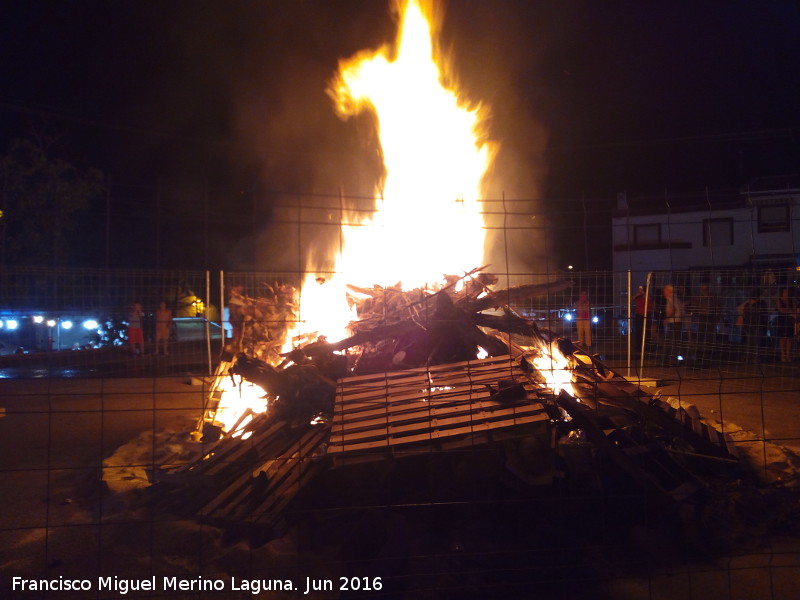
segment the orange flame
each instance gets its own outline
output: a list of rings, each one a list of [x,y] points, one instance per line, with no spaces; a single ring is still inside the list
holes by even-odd
[[[399,17],[398,34],[393,48],[387,45],[375,51],[363,51],[341,62],[328,90],[338,114],[343,120],[369,110],[374,116],[384,164],[384,177],[375,187],[375,213],[366,220],[353,213],[351,224],[342,224],[341,247],[335,258],[335,274],[320,284],[314,274],[308,274],[301,288],[299,321],[286,340],[284,351],[291,350],[292,340],[306,338],[315,331],[333,341],[348,336],[347,326],[355,317],[347,303],[346,283],[367,287],[401,282],[405,290],[440,282],[445,274],[461,274],[484,264],[485,229],[479,201],[482,196],[482,184],[491,167],[498,146],[485,138],[482,124],[489,111],[482,105],[468,103],[454,87],[449,63],[437,47],[440,19],[431,0],[397,0],[395,4]],[[317,265],[310,264],[307,269],[313,272]]]
[[[577,396],[576,392],[573,386],[572,366],[566,356],[562,353],[558,347],[557,342],[554,341],[549,343],[541,342],[538,348],[538,354],[531,357],[531,362],[545,379],[547,387],[549,388],[557,395],[562,389],[573,396]]]
[[[371,218],[349,225],[343,224],[341,251],[336,260],[336,276],[324,284],[325,292],[308,277],[301,293],[301,327],[307,331],[318,331],[333,339],[340,335],[352,317],[343,292],[345,282],[361,286],[390,285],[400,281],[406,290],[442,281],[443,275],[465,272],[484,263],[485,230],[479,202],[483,183],[498,148],[482,135],[482,123],[488,111],[481,105],[469,105],[451,85],[449,64],[435,43],[440,25],[433,3],[410,0],[395,3],[400,16],[395,51],[387,45],[375,51],[364,51],[342,62],[328,90],[339,116],[345,119],[368,110],[374,114],[386,175],[375,187],[376,210]]]

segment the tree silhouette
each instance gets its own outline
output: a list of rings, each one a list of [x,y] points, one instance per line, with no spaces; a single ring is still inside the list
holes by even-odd
[[[13,141],[7,153],[0,157],[0,264],[20,266],[65,266],[70,260],[72,237],[78,229],[79,219],[87,211],[90,201],[104,193],[104,181],[102,173],[94,167],[79,167],[61,158],[51,157],[50,152],[54,144],[53,139],[38,138]]]

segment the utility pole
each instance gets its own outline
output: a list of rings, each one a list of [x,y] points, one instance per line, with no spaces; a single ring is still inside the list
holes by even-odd
[[[161,180],[160,177],[157,181],[156,200],[156,269],[160,268],[161,244]]]
[[[110,216],[111,176],[109,175],[107,179],[106,200],[105,246],[105,267],[106,269],[110,268]]]

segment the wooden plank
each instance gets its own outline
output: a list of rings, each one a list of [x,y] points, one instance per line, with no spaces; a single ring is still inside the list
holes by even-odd
[[[214,455],[203,460],[186,466],[186,468],[177,470],[174,474],[197,474],[205,471],[220,461],[232,462],[234,458],[246,452],[249,448],[243,448],[242,443],[248,441],[251,445],[259,442],[266,443],[285,423],[281,421],[277,421],[265,415],[258,415],[248,425],[248,430],[258,431],[258,437],[253,436],[248,440],[243,440],[239,437],[233,438],[224,438],[210,445],[204,452],[203,456]],[[266,431],[262,431],[262,427],[266,427]]]
[[[293,456],[298,453],[303,456],[312,454],[328,436],[330,427],[322,425],[318,425],[307,431],[300,439],[295,441],[288,449],[279,455],[275,456],[263,461],[260,465],[252,470],[251,475],[256,476],[264,472],[269,478],[280,465],[280,462],[287,460],[286,456]]]
[[[395,402],[390,399],[382,403],[374,402],[360,405],[349,410],[341,410],[334,413],[334,421],[355,419],[377,413],[398,413],[423,403],[432,406],[436,405],[441,406],[452,405],[489,398],[491,393],[486,388],[473,390],[453,390],[446,393],[441,393],[431,397],[422,395],[418,395],[412,398],[407,398],[400,402]]]
[[[509,355],[504,355],[497,357],[437,365],[408,369],[401,371],[394,371],[343,378],[339,380],[340,384],[346,386],[374,381],[393,380],[394,383],[401,383],[410,379],[424,381],[427,375],[437,375],[454,371],[458,372],[478,369],[483,366],[516,365],[516,360]]]
[[[354,433],[365,430],[379,428],[383,426],[396,426],[401,424],[419,422],[449,416],[459,416],[478,415],[485,412],[494,412],[503,409],[512,409],[518,412],[528,412],[532,410],[541,410],[541,407],[536,408],[528,402],[510,403],[501,404],[487,399],[456,404],[434,405],[427,403],[419,403],[415,409],[406,410],[383,415],[370,415],[370,418],[362,419],[353,419],[337,421],[332,427],[332,437],[340,435]]]
[[[226,487],[218,492],[210,501],[205,504],[196,513],[201,516],[208,516],[234,501],[243,489],[249,490],[252,478],[248,470],[242,473]]]
[[[212,476],[233,464],[243,461],[250,454],[260,455],[265,452],[274,453],[281,453],[281,448],[291,443],[291,437],[286,430],[287,426],[286,422],[281,421],[276,423],[263,432],[254,431],[248,439],[232,438],[231,443],[238,442],[238,447],[233,451],[220,456],[212,457],[210,466],[205,471],[206,475]]]
[[[500,377],[497,373],[475,378],[464,377],[457,381],[452,380],[419,386],[407,387],[392,386],[363,390],[359,388],[359,393],[347,393],[341,390],[337,394],[337,408],[347,408],[379,399],[389,399],[393,401],[401,401],[408,398],[440,394],[449,392],[448,388],[455,390],[466,388],[485,388],[488,384],[496,386],[497,382],[504,379],[509,380],[514,379],[508,374],[504,377]],[[517,383],[527,383],[526,379]]]
[[[444,430],[433,430],[429,432],[412,436],[407,436],[399,440],[388,438],[367,442],[361,442],[352,444],[346,443],[338,444],[330,443],[327,450],[327,454],[335,454],[406,444],[410,444],[422,441],[435,440],[471,433],[541,421],[549,421],[547,414],[543,412],[527,416],[507,418],[499,421],[490,421]]]
[[[415,427],[420,430],[431,427],[435,423],[442,423],[446,419],[455,419],[459,421],[471,420],[476,421],[495,418],[499,415],[508,414],[524,415],[543,411],[542,406],[529,405],[504,406],[495,405],[488,409],[480,410],[442,411],[434,415],[425,413],[424,415],[395,421],[375,420],[363,426],[355,426],[333,430],[331,436],[332,441],[383,431],[393,431],[409,427]]]
[[[435,452],[459,450],[465,448],[472,448],[496,442],[534,435],[544,427],[550,436],[549,419],[538,419],[531,422],[491,429],[483,432],[473,432],[463,435],[425,441],[413,444],[407,444],[396,446],[388,446],[351,452],[349,448],[344,452],[339,448],[334,448],[334,452],[330,455],[334,468],[348,465],[379,461],[395,458],[401,459],[406,457]]]
[[[446,439],[515,424],[548,420],[541,405],[527,400],[511,403],[500,403],[489,399],[500,380],[519,380],[523,375],[517,360],[507,356],[471,361],[342,379],[338,382],[333,424],[327,452],[334,454],[363,449],[404,446],[424,441]],[[527,394],[536,396],[536,386],[524,379],[522,383]]]
[[[265,498],[272,493],[277,481],[281,480],[283,473],[291,470],[295,462],[313,454],[327,435],[327,428],[323,426],[318,426],[305,431],[299,439],[295,438],[290,446],[278,455],[265,461],[260,461],[260,465],[254,469],[247,470],[201,510],[200,514],[217,518],[227,518],[229,514],[247,512],[247,505],[252,503],[258,494]],[[258,484],[257,478],[262,471],[268,483],[266,488],[259,493],[254,486]]]
[[[419,395],[413,398],[405,399],[401,402],[395,402],[393,398],[374,399],[375,401],[347,407],[337,407],[334,412],[334,422],[344,421],[368,416],[372,414],[390,414],[407,410],[415,407],[421,402],[431,405],[451,405],[460,402],[470,402],[478,400],[483,400],[491,396],[489,389],[482,385],[481,386],[469,387],[438,392],[431,396]],[[529,396],[537,394],[534,386],[529,385],[522,385]]]
[[[361,401],[381,397],[388,397],[400,399],[410,396],[423,395],[445,391],[445,388],[457,388],[466,386],[479,387],[485,385],[494,384],[503,379],[513,379],[512,375],[521,376],[521,372],[517,373],[501,373],[489,372],[473,378],[464,373],[459,376],[431,382],[425,382],[411,386],[390,385],[386,386],[363,387],[344,389],[339,388],[337,392],[337,403],[343,405],[348,405]]]
[[[295,480],[286,480],[282,488],[272,495],[271,502],[266,503],[250,513],[256,516],[252,520],[254,523],[274,525],[280,517],[285,508],[298,492],[324,468],[319,462],[307,458],[304,464],[298,466],[298,474]]]
[[[499,379],[491,378],[484,380],[468,380],[443,386],[434,385],[400,390],[393,388],[389,390],[383,389],[366,392],[355,397],[346,398],[341,394],[337,394],[335,411],[340,412],[352,409],[362,405],[367,406],[376,402],[397,402],[416,397],[435,397],[458,393],[467,390],[481,390],[496,389]],[[532,392],[537,387],[525,379],[515,379],[507,378],[502,381],[513,381],[515,385],[523,385]]]
[[[513,416],[521,416],[540,412],[534,408],[523,410],[516,408],[502,408],[498,406],[496,410],[489,410],[476,413],[469,412],[444,415],[410,422],[400,422],[373,427],[368,429],[355,431],[347,430],[344,435],[332,434],[329,443],[347,443],[368,438],[383,437],[396,438],[411,432],[422,432],[426,430],[441,430],[462,423],[471,423],[476,425],[488,421],[493,421],[502,417]]]

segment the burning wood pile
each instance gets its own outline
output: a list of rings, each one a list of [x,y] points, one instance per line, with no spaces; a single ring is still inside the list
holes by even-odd
[[[699,471],[735,464],[717,433],[683,415],[668,415],[656,400],[568,341],[538,328],[511,308],[515,302],[565,290],[569,281],[527,285],[492,292],[495,277],[479,269],[460,277],[449,278],[439,289],[403,291],[398,287],[350,288],[350,301],[358,316],[347,338],[331,343],[322,336],[279,354],[275,332],[282,329],[272,317],[298,315],[288,287],[272,287],[264,298],[238,297],[243,327],[222,360],[203,418],[203,438],[196,461],[156,468],[157,503],[167,509],[222,523],[245,522],[272,530],[292,497],[317,473],[332,466],[417,452],[493,443],[509,437],[537,436],[562,442],[551,446],[561,455],[565,470],[574,474],[600,466],[575,460],[575,447],[603,457],[647,491],[670,501],[682,501],[704,488]],[[258,403],[242,402],[249,386],[254,386]]]

